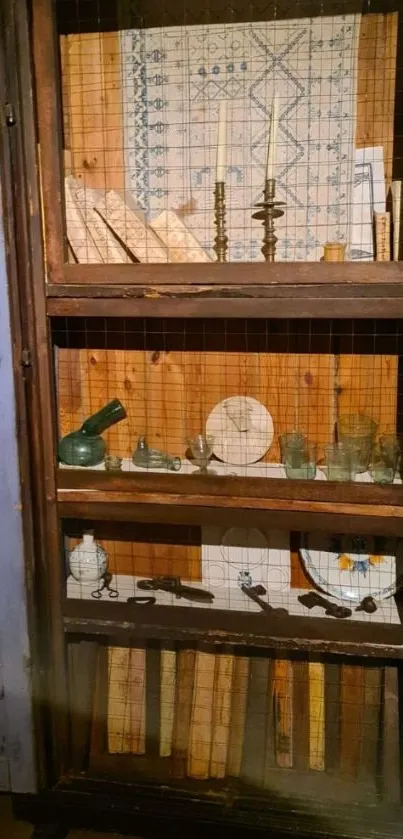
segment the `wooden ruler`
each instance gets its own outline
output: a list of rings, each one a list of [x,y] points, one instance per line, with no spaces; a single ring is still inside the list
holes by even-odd
[[[390,261],[390,212],[382,213],[374,213],[375,223],[376,255],[376,261]]]

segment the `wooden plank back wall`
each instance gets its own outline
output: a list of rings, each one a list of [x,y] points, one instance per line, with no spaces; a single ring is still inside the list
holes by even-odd
[[[276,440],[263,460],[279,463],[278,435],[297,426],[317,445],[319,458],[323,457],[325,445],[333,439],[334,427],[338,414],[360,412],[367,413],[379,422],[379,433],[395,429],[397,405],[397,355],[340,355],[301,353],[178,352],[106,350],[77,350],[59,349],[57,355],[57,382],[59,413],[59,432],[63,435],[80,426],[86,417],[95,412],[113,398],[119,398],[126,407],[127,418],[105,433],[109,452],[130,459],[139,436],[145,434],[150,445],[162,448],[172,454],[185,457],[187,437],[203,431],[210,411],[220,400],[237,395],[251,396],[264,404],[272,415]]]
[[[62,35],[60,41],[64,134],[67,173],[72,174],[85,186],[103,189],[125,189],[125,175],[120,38],[118,31],[96,31],[97,25],[94,18],[93,32],[88,31],[84,34]],[[362,16],[358,54],[356,138],[357,147],[383,145],[386,179],[389,186],[392,178],[397,35],[398,29],[398,12],[386,14],[368,14]],[[319,4],[315,14],[321,14]],[[262,18],[268,13],[265,8]],[[255,6],[255,20],[258,11]],[[179,16],[178,23],[184,22]]]

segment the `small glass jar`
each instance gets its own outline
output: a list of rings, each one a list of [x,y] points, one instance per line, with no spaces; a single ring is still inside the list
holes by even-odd
[[[106,455],[104,461],[106,471],[110,471],[115,472],[122,470],[122,458],[118,456],[110,455]]]
[[[292,432],[280,436],[280,444],[282,460],[287,478],[294,479],[303,479],[314,480],[316,473],[316,460],[317,458],[316,445],[306,440],[300,432]]]
[[[370,473],[374,482],[381,484],[389,484],[393,483],[396,473],[398,458],[398,449],[389,447],[383,447],[381,443],[373,447],[371,459]]]
[[[355,457],[356,472],[361,473],[367,471],[370,462],[372,449],[377,428],[377,423],[371,418],[362,414],[354,414],[350,415],[344,415],[339,418],[336,423],[337,441],[350,447],[355,452],[354,459]]]
[[[357,460],[359,456],[357,447],[340,442],[327,445],[325,448],[325,462],[327,479],[331,481],[354,481],[357,470]]]

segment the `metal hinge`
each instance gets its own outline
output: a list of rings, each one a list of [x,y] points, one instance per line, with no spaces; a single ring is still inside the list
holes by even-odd
[[[13,127],[16,123],[17,121],[15,112],[14,107],[11,103],[6,103],[5,106],[5,115],[6,125],[9,127]]]
[[[21,359],[21,366],[25,368],[29,368],[32,367],[32,358],[31,351],[28,349],[24,349],[22,350]]]

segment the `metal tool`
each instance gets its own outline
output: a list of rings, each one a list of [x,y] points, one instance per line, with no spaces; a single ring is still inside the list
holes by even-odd
[[[192,601],[205,603],[214,601],[214,595],[209,591],[182,584],[180,578],[174,577],[158,577],[153,579],[140,580],[137,584],[137,587],[142,590],[160,590],[174,594],[178,598],[183,598]]]
[[[311,591],[298,597],[299,602],[301,603],[309,609],[311,609],[317,606],[322,608],[325,610],[325,614],[340,619],[344,619],[352,616],[352,611],[350,608],[331,602],[317,592]]]
[[[108,591],[109,598],[114,599],[119,597],[119,592],[115,589],[111,588],[110,584],[112,580],[112,574],[107,570],[101,578],[102,582],[99,588],[91,593],[91,596],[95,599],[101,599],[103,590]]]
[[[362,611],[368,614],[371,614],[377,611],[377,605],[373,597],[369,596],[365,596],[357,608],[354,610],[357,612]]]
[[[152,596],[133,596],[127,599],[127,603],[134,605],[154,605],[156,602],[156,597]]]
[[[242,592],[245,594],[263,610],[268,613],[288,614],[287,610],[283,608],[276,608],[270,605],[268,601],[262,599],[262,596],[266,594],[266,590],[263,585],[259,584],[255,586],[242,584],[240,587]]]

